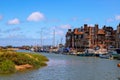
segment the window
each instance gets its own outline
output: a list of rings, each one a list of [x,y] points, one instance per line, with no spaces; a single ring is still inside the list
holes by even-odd
[[[111,35],[111,32],[107,32],[107,35]]]
[[[79,40],[81,37],[81,35],[79,35]]]
[[[78,32],[82,31],[80,30],[82,29],[78,28]]]
[[[92,33],[94,33],[94,29],[92,29]]]
[[[81,38],[83,38],[83,35],[81,35]]]
[[[67,40],[71,39],[70,38],[70,36],[67,36]]]
[[[76,40],[76,35],[74,37]]]

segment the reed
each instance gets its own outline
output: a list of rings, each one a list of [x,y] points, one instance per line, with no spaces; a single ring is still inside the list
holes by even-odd
[[[49,61],[46,57],[40,54],[36,53],[28,53],[24,52],[26,53],[22,52],[17,52],[9,50],[0,50],[0,73],[7,73],[16,72],[17,71],[15,67],[16,64],[18,66],[28,64],[34,67],[31,68],[39,68],[47,65],[46,62],[47,61]]]

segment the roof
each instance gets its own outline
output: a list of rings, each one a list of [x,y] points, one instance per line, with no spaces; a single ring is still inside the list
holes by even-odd
[[[78,31],[78,29],[75,29],[74,34],[79,35],[83,34],[83,32],[82,31]]]
[[[105,34],[105,31],[103,29],[99,29],[97,34]]]

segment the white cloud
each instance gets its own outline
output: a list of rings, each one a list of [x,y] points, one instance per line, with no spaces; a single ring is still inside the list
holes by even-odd
[[[116,15],[115,18],[116,20],[120,20],[120,15]]]
[[[55,30],[55,35],[63,36],[64,34],[64,30],[58,28],[52,27],[50,30],[50,35],[53,36]]]
[[[19,19],[15,18],[13,19],[8,21],[8,24],[12,25],[19,24],[20,23]]]
[[[71,25],[67,24],[65,25],[61,25],[60,28],[63,29],[70,29],[71,27]]]
[[[55,34],[56,38],[65,36],[66,30],[71,28],[71,25],[67,24],[65,25],[55,26],[51,27],[49,33],[46,33],[50,35],[49,36],[51,39],[53,37],[54,31],[55,29]],[[50,36],[51,36],[52,37],[50,37]]]
[[[32,15],[31,13],[27,19],[29,21],[40,21],[44,19],[45,18],[43,14],[39,12],[33,12]]]

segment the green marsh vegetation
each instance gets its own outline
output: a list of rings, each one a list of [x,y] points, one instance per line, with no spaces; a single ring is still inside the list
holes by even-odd
[[[18,71],[20,70],[15,67],[18,66],[19,66],[28,64],[32,66],[33,67],[29,67],[34,69],[35,68],[39,68],[45,66],[47,66],[46,62],[49,61],[46,57],[40,54],[34,53],[19,52],[11,51],[13,50],[0,49],[0,73],[13,73],[17,71]],[[26,71],[27,68],[23,68],[23,71],[25,69]]]

